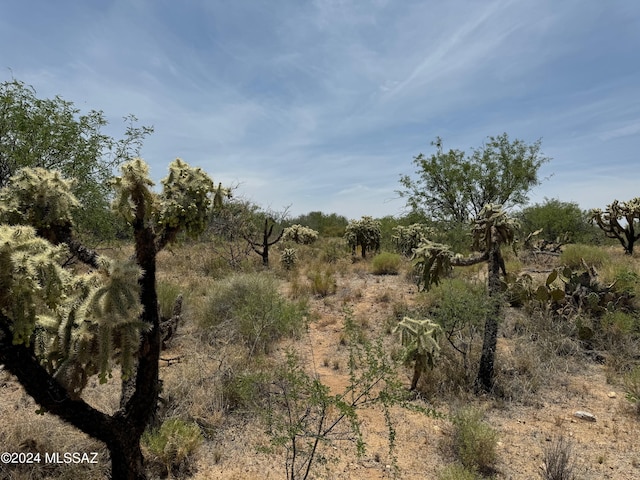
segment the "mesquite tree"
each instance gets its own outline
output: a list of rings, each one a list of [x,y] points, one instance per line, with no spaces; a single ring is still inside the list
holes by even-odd
[[[402,176],[400,180],[404,190],[398,192],[401,197],[407,198],[407,204],[413,211],[422,213],[426,217],[450,223],[464,223],[477,217],[484,205],[491,203],[505,206],[524,205],[527,201],[527,195],[531,188],[539,184],[538,171],[543,164],[550,160],[541,154],[541,140],[528,144],[518,139],[510,140],[508,134],[504,133],[496,137],[489,137],[483,145],[469,154],[459,150],[444,151],[442,139],[438,138],[432,143],[436,148],[436,152],[429,156],[420,154],[413,159],[418,178],[414,179],[407,175]]]
[[[354,220],[350,221],[346,228],[344,236],[349,246],[352,250],[352,254],[355,255],[357,247],[360,246],[362,258],[366,258],[366,251],[376,251],[380,249],[381,237],[381,227],[380,222],[369,216],[364,216],[359,220]]]
[[[632,255],[634,244],[640,237],[640,196],[626,202],[620,202],[617,200],[607,206],[604,212],[599,209],[594,209],[590,211],[590,220],[596,224],[604,232],[607,237],[617,239],[623,247],[626,254]]]
[[[146,126],[137,126],[137,119],[132,115],[125,117],[125,134],[119,141],[103,132],[108,123],[103,112],[92,110],[84,114],[72,103],[57,96],[51,99],[39,98],[35,89],[17,80],[12,80],[0,83],[0,188],[8,184],[9,178],[25,167],[42,168],[58,171],[67,178],[77,179],[72,188],[74,195],[81,201],[83,208],[77,211],[74,220],[76,231],[89,232],[101,236],[116,234],[120,228],[109,210],[109,190],[108,181],[114,169],[130,158],[138,156],[144,140],[154,129]]]
[[[501,245],[513,244],[517,225],[514,219],[509,218],[499,205],[487,204],[480,212],[474,223],[472,232],[474,249],[482,254],[469,257],[454,255],[448,246],[434,243],[427,241],[414,251],[414,263],[420,273],[419,285],[426,290],[433,284],[438,284],[440,278],[456,266],[468,266],[487,261],[488,267],[488,291],[492,302],[485,323],[482,352],[478,374],[476,380],[476,386],[479,390],[490,391],[493,385],[495,355],[497,340],[498,323],[501,307],[500,291],[501,293],[500,270],[506,276],[505,263],[500,251]]]
[[[156,281],[156,259],[158,252],[182,231],[195,236],[205,227],[212,202],[213,183],[202,170],[192,168],[178,159],[171,164],[169,176],[162,181],[163,190],[159,195],[152,192],[147,165],[139,158],[122,165],[122,175],[114,180],[115,196],[114,207],[130,224],[134,233],[135,253],[129,261],[113,261],[86,248],[73,238],[73,211],[81,207],[71,192],[72,185],[57,173],[42,169],[21,171],[0,193],[0,361],[42,408],[106,444],[110,452],[113,479],[145,479],[140,439],[157,405],[159,389],[158,366],[161,344]],[[104,413],[82,400],[82,391],[91,376],[98,375],[102,383],[106,381],[115,365],[119,365],[122,376],[121,407],[113,414]],[[82,273],[62,266],[70,252],[92,269],[88,273]]]

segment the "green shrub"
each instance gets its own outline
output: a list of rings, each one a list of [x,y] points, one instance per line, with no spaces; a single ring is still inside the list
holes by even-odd
[[[560,263],[567,266],[572,269],[577,270],[584,270],[583,261],[589,266],[598,268],[610,261],[610,258],[606,251],[601,248],[594,246],[579,244],[566,245],[560,257]]]
[[[544,204],[537,204],[524,208],[518,215],[522,230],[525,236],[537,230],[541,229],[540,238],[552,242],[559,238],[568,234],[570,241],[579,242],[584,241],[592,236],[593,231],[592,227],[588,221],[587,215],[580,209],[577,203],[571,202],[562,202],[557,199],[545,199]]]
[[[469,407],[460,410],[454,414],[452,421],[453,425],[453,444],[457,457],[464,466],[484,474],[492,471],[497,459],[497,432],[482,420],[482,413],[477,409]]]
[[[157,281],[157,291],[159,310],[161,318],[166,319],[171,318],[173,314],[173,309],[177,298],[182,292],[182,288],[175,284],[164,281]]]
[[[343,240],[332,239],[325,242],[321,251],[320,260],[327,263],[336,263],[340,260],[349,257],[346,244]]]
[[[321,296],[322,298],[336,293],[337,289],[337,283],[331,269],[321,269],[311,272],[308,276],[311,283],[311,290],[312,294]]]
[[[181,471],[188,470],[189,459],[195,452],[202,442],[202,435],[199,428],[196,424],[185,422],[179,419],[173,418],[165,420],[158,430],[145,431],[142,437],[142,444],[150,454],[152,460],[163,465],[167,471],[162,474],[174,474]]]
[[[212,338],[220,337],[241,343],[248,347],[251,355],[255,353],[266,353],[272,342],[284,336],[297,336],[305,326],[307,307],[304,302],[289,302],[279,293],[277,281],[267,273],[263,273],[235,274],[218,282],[207,300],[206,305],[199,322],[207,337]]]
[[[401,256],[398,254],[387,252],[382,252],[374,257],[372,260],[372,269],[374,274],[379,275],[397,275],[402,261]]]

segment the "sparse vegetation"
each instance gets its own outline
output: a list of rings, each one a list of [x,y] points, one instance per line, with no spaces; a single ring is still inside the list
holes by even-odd
[[[559,436],[551,441],[551,443],[544,449],[543,458],[543,466],[541,469],[541,477],[545,480],[571,480],[575,479],[574,470],[574,460],[572,457],[572,443],[562,436]]]
[[[290,302],[279,293],[276,278],[266,272],[247,274],[234,274],[219,282],[206,300],[206,306],[200,321],[203,334],[212,341],[219,339],[237,342],[247,347],[250,355],[266,353],[277,339],[287,336],[299,335],[305,327],[306,317],[306,304],[302,301]]]
[[[467,468],[482,474],[488,474],[492,472],[498,459],[497,450],[498,433],[482,419],[482,412],[472,407],[466,407],[454,413],[451,421],[453,426],[452,437],[452,446],[458,460]]]
[[[400,256],[397,254],[387,252],[383,252],[372,258],[372,272],[377,275],[398,275],[402,260]]]

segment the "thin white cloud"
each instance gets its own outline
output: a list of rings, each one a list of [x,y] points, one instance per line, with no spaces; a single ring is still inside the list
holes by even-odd
[[[586,179],[590,188],[598,188],[590,173],[605,165],[634,165],[640,145],[640,68],[635,60],[640,43],[640,9],[630,4],[540,0],[478,2],[470,0],[397,2],[332,0],[268,2],[195,2],[117,1],[104,4],[61,2],[54,7],[42,0],[29,18],[22,2],[10,0],[0,21],[0,41],[17,47],[0,51],[0,66],[12,68],[15,77],[35,86],[41,96],[61,95],[83,109],[102,109],[113,124],[108,133],[121,134],[121,116],[136,113],[142,124],[155,126],[157,132],[146,140],[143,152],[158,179],[165,175],[166,164],[177,156],[206,167],[215,178],[237,183],[257,203],[292,206],[294,211],[335,209],[350,216],[398,214],[395,196],[399,175],[413,173],[412,157],[421,151],[431,153],[429,142],[439,134],[448,148],[468,149],[480,145],[486,136],[507,132],[530,143],[542,137],[544,152],[555,158],[544,170],[555,175],[539,191],[550,197],[578,194]]]

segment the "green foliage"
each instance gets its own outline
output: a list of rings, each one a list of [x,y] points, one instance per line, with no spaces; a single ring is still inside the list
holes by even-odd
[[[183,293],[183,288],[174,283],[166,281],[157,281],[157,291],[159,311],[161,319],[168,319],[172,317],[176,298]]]
[[[195,423],[189,423],[176,418],[171,418],[164,421],[158,430],[147,431],[143,434],[142,443],[154,460],[161,462],[166,469],[165,475],[168,472],[171,476],[181,470],[197,450],[201,444],[203,439],[200,429]]]
[[[382,252],[374,257],[372,260],[372,270],[375,275],[397,275],[402,261],[400,255],[388,252]]]
[[[320,256],[320,260],[327,263],[333,264],[337,263],[341,259],[348,257],[348,252],[345,243],[343,239],[330,239],[323,244]]]
[[[526,207],[517,215],[524,237],[540,229],[540,238],[550,242],[555,242],[566,236],[568,241],[579,242],[587,240],[591,237],[592,231],[586,213],[581,210],[576,202],[563,202],[557,199],[545,199],[544,203]]]
[[[564,247],[559,260],[561,264],[573,269],[583,268],[584,264],[599,268],[611,261],[610,255],[604,249],[595,246],[580,244],[571,244]]]
[[[0,83],[0,188],[7,185],[11,176],[26,167],[59,171],[63,177],[76,179],[72,191],[84,207],[75,214],[76,226],[83,232],[90,232],[104,236],[114,235],[112,218],[108,210],[109,189],[108,180],[111,176],[113,168],[128,159],[139,154],[144,138],[154,130],[149,127],[135,127],[136,119],[132,114],[124,118],[127,125],[123,139],[117,140],[103,133],[107,123],[103,112],[93,110],[86,114],[81,114],[74,104],[59,97],[48,99],[38,98],[34,89],[17,80]]]
[[[486,294],[486,289],[482,284],[470,283],[460,279],[447,279],[429,292],[429,306],[428,313],[431,319],[442,327],[443,337],[462,358],[462,365],[465,376],[465,380],[469,380],[471,372],[470,355],[474,340],[481,330],[486,317],[490,312],[490,302]]]
[[[318,238],[318,232],[312,229],[298,224],[294,224],[284,230],[283,239],[286,240],[290,240],[296,243],[307,245],[314,243]]]
[[[318,211],[314,211],[307,214],[301,215],[293,219],[293,223],[302,225],[318,232],[318,234],[324,237],[340,237],[344,236],[345,231],[348,221],[345,217],[334,213],[328,214]]]
[[[434,234],[433,229],[424,224],[415,223],[408,226],[399,225],[393,228],[393,232],[392,241],[398,252],[408,257],[412,256],[413,252],[421,243],[425,241]]]
[[[590,221],[596,224],[604,232],[607,237],[617,239],[623,247],[626,254],[632,255],[634,244],[640,237],[640,197],[636,197],[626,202],[620,202],[616,200],[606,207],[604,212],[600,209],[594,209],[589,212]]]
[[[361,248],[361,256],[366,259],[366,251],[377,251],[380,247],[381,237],[380,222],[369,216],[364,216],[359,220],[354,220],[350,221],[346,228],[344,237],[347,243],[352,250],[352,254],[355,255],[357,246]]]
[[[483,421],[481,412],[475,408],[469,407],[460,410],[455,413],[452,419],[453,427],[453,446],[457,456],[461,463],[466,467],[482,474],[491,473],[497,460],[497,441],[498,435],[496,431]]]
[[[296,266],[297,260],[297,253],[295,249],[291,248],[285,248],[281,254],[281,262],[286,270],[290,270]]]
[[[521,140],[510,141],[508,135],[505,133],[497,137],[489,137],[487,142],[480,148],[472,150],[471,155],[459,150],[444,151],[440,137],[431,143],[438,149],[430,157],[420,154],[413,159],[418,177],[416,181],[408,176],[403,176],[400,181],[405,190],[399,192],[401,196],[407,198],[407,204],[412,210],[420,212],[428,218],[463,223],[478,216],[482,208],[489,203],[501,204],[507,207],[525,204],[530,188],[539,184],[538,175],[539,168],[550,160],[540,154],[541,141],[528,145]]]
[[[200,327],[205,330],[204,334],[214,338],[222,338],[244,344],[249,350],[250,355],[267,352],[275,340],[284,336],[297,336],[306,326],[306,305],[302,303],[293,303],[286,300],[278,291],[278,285],[274,277],[265,273],[254,273],[252,274],[235,274],[218,282],[207,300],[205,311],[200,319]]]

